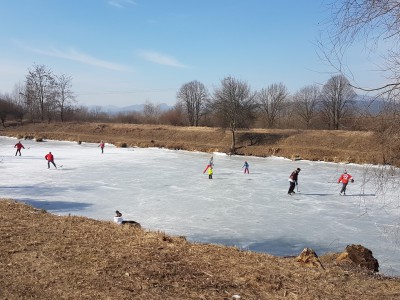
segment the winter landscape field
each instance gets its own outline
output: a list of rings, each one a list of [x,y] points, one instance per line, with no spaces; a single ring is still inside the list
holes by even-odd
[[[14,145],[19,141],[14,138],[0,137],[0,189],[2,198],[11,198],[58,215],[77,215],[112,222],[115,210],[121,211],[125,219],[132,219],[140,223],[144,229],[162,231],[172,235],[184,236],[190,241],[234,245],[240,248],[282,256],[298,255],[305,247],[313,248],[318,255],[330,252],[341,252],[349,244],[360,244],[370,249],[379,262],[381,272],[388,275],[400,275],[399,219],[400,215],[396,184],[399,174],[398,169],[393,169],[391,175],[379,174],[381,169],[375,166],[367,166],[305,161],[294,161],[276,157],[260,158],[256,157],[230,156],[220,153],[214,153],[214,175],[211,181],[203,171],[212,154],[151,148],[118,148],[107,144],[103,155],[97,144],[53,141],[36,142],[32,140],[23,140],[22,156],[15,156]],[[294,196],[287,195],[289,174],[297,167],[301,168],[298,190]],[[346,196],[339,196],[340,186],[337,181],[344,169],[352,174],[356,182],[349,184]],[[48,168],[44,157],[49,151],[53,152],[58,169]],[[250,174],[244,174],[242,166],[246,159],[250,165]]]

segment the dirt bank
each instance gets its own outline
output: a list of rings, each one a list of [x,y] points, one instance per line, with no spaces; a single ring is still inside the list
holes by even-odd
[[[172,237],[159,232],[152,232],[114,223],[73,216],[56,216],[10,200],[0,200],[0,298],[9,300],[34,299],[150,299],[170,300],[207,299],[235,299],[232,295],[239,295],[243,299],[399,299],[400,295],[400,279],[379,276],[352,266],[335,263],[337,255],[332,254],[319,257],[323,266],[307,266],[293,258],[280,258],[265,254],[243,251],[233,247],[192,243],[187,242],[183,237]]]
[[[91,142],[97,143],[101,140],[120,146],[124,144],[129,147],[163,147],[171,149],[182,149],[191,151],[214,152],[228,152],[231,144],[231,133],[220,129],[203,127],[176,127],[172,126],[94,123],[57,123],[53,124],[31,124],[20,126],[10,126],[0,129],[0,135],[16,137],[20,139],[27,138],[38,138],[60,140]],[[352,131],[296,130],[281,130],[254,129],[250,130],[241,130],[237,132],[237,154],[266,157],[272,155],[293,158],[339,162],[368,163],[376,164],[383,163],[382,149],[376,136],[371,132]]]

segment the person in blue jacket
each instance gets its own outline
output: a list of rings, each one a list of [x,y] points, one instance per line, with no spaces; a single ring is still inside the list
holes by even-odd
[[[244,168],[244,173],[250,174],[249,173],[249,165],[247,161],[245,161],[243,167],[241,168]]]

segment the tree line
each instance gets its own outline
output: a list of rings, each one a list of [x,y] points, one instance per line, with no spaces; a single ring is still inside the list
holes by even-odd
[[[21,123],[25,120],[29,122],[41,122],[45,121],[49,122],[59,120],[63,122],[68,119],[68,117],[75,109],[74,105],[76,100],[72,87],[72,77],[64,74],[56,74],[49,68],[44,65],[35,65],[28,69],[28,73],[25,77],[25,82],[17,84],[11,94],[0,94],[0,115],[1,121],[4,127],[7,119],[15,120]]]
[[[160,123],[190,126],[221,126],[232,129],[258,126],[272,128],[283,127],[291,127],[290,122],[285,121],[285,116],[296,116],[301,124],[295,125],[307,128],[320,128],[339,129],[342,125],[342,119],[352,113],[351,105],[356,95],[346,78],[340,75],[332,77],[321,89],[316,85],[306,86],[293,95],[289,95],[287,87],[282,83],[273,84],[258,91],[252,91],[248,83],[230,76],[221,80],[220,86],[210,93],[202,83],[196,80],[183,84],[177,93],[175,107],[170,111],[166,112],[161,110],[159,106],[147,101],[142,112],[113,115],[101,112],[100,108],[88,109],[83,106],[78,106],[72,87],[72,77],[64,74],[58,75],[44,65],[34,65],[28,71],[24,83],[17,84],[11,94],[0,94],[0,117],[4,127],[7,119],[21,122],[25,120],[29,122],[87,120],[94,121],[121,121],[131,123]],[[325,116],[324,125],[316,121],[321,114]]]
[[[356,126],[357,120],[363,113],[355,102],[357,95],[347,78],[342,75],[332,76],[322,87],[315,84],[305,86],[291,96],[284,83],[273,83],[258,91],[253,91],[248,83],[231,76],[222,79],[219,86],[211,92],[207,90],[204,84],[196,80],[184,83],[177,92],[175,106],[168,111],[164,111],[157,105],[147,101],[142,112],[130,112],[113,115],[102,112],[100,106],[90,109],[78,105],[72,87],[72,77],[64,74],[60,75],[55,74],[47,67],[43,65],[34,65],[27,73],[24,84],[17,84],[12,94],[0,94],[0,117],[4,127],[7,119],[21,122],[25,120],[29,122],[74,121],[94,121],[161,124],[167,124],[185,126],[218,126],[234,131],[239,128],[250,128],[254,127],[269,128],[339,129],[361,129]]]

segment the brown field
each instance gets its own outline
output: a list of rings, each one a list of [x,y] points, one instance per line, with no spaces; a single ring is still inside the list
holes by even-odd
[[[142,147],[163,147],[173,149],[195,150],[205,152],[228,152],[231,144],[231,133],[217,128],[199,127],[178,127],[162,125],[143,125],[96,123],[53,123],[51,124],[32,124],[21,126],[11,126],[0,129],[0,135],[14,136],[20,139],[27,137],[60,140],[91,142],[100,142],[100,140],[120,146],[124,143],[129,147],[135,146]],[[259,156],[263,157],[273,155],[291,158],[340,162],[369,163],[377,164],[383,162],[383,154],[377,137],[373,132],[353,131],[295,130],[263,129],[254,129],[250,130],[238,130],[237,135],[237,154]]]
[[[286,258],[240,250],[234,247],[193,243],[187,242],[184,237],[173,237],[160,232],[154,232],[76,216],[56,216],[11,200],[2,199],[0,203],[0,299],[231,299],[238,294],[243,299],[400,299],[400,279],[381,276],[365,270],[354,264],[336,262],[337,254],[329,254],[319,257],[322,267],[301,263],[291,256]],[[163,126],[107,124],[85,124],[36,124],[0,129],[0,135],[14,136],[19,139],[32,138],[95,142],[102,140],[118,145],[147,147],[151,146],[203,151],[228,151],[230,144],[230,133],[212,128],[188,128]],[[251,130],[238,132],[239,154],[266,156],[274,154],[280,156],[318,160],[378,163],[381,159],[374,134],[366,132],[278,130]]]

